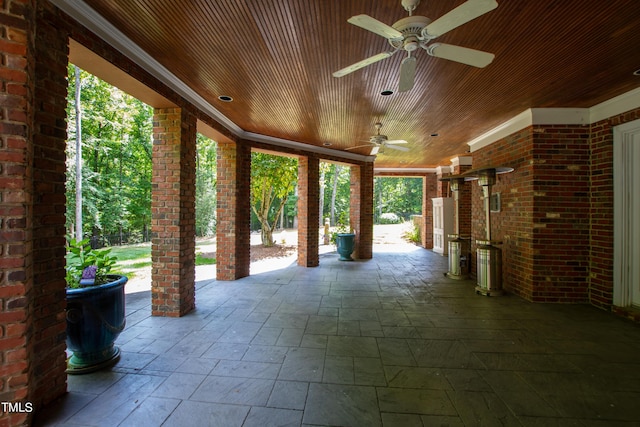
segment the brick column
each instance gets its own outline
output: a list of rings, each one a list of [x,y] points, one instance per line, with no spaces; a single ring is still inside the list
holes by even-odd
[[[319,196],[320,192],[319,175],[319,158],[311,156],[310,157],[299,157],[298,181],[298,265],[306,267],[314,267],[319,265]]]
[[[438,183],[436,174],[431,174],[423,176],[423,192],[422,211],[423,221],[421,233],[421,243],[424,248],[429,249],[433,248],[433,204],[431,199],[437,196]]]
[[[152,194],[152,315],[159,316],[179,317],[193,310],[195,306],[195,182],[196,118],[181,108],[155,109],[153,122],[154,130],[153,153]]]
[[[355,248],[353,256],[358,259],[372,259],[373,231],[373,179],[374,173],[373,162],[368,162],[358,166],[352,166],[350,172],[351,182],[350,195],[351,193],[350,212],[350,225],[356,235],[355,244]]]
[[[219,142],[217,148],[217,219],[216,236],[217,240],[216,253],[216,280],[235,280],[249,275],[250,267],[250,223],[251,213],[250,194],[251,172],[251,150],[247,144]]]
[[[50,19],[41,2],[24,2],[6,1],[0,3],[0,32],[2,36],[0,70],[2,77],[0,88],[0,198],[0,369],[0,401],[17,404],[31,402],[35,411],[66,392],[65,320],[65,192],[66,100],[67,88],[66,73],[68,50],[66,33],[35,18]],[[32,414],[0,411],[0,425],[30,425]]]

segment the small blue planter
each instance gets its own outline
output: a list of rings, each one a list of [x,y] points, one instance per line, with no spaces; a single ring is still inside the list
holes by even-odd
[[[67,303],[66,315],[67,321],[67,347],[74,352],[67,362],[67,374],[82,374],[96,371],[114,365],[120,358],[120,349],[114,345],[115,340],[124,329],[125,325],[125,300],[124,287],[129,278],[125,276],[112,275],[108,277],[114,280],[106,284],[75,289],[67,289],[66,293]]]
[[[353,261],[351,254],[353,253],[355,245],[355,233],[338,233],[336,240],[337,251],[340,256],[339,260],[344,261]]]

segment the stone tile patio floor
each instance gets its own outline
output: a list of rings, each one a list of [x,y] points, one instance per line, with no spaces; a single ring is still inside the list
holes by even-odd
[[[234,282],[201,281],[197,282],[197,310],[182,318],[150,317],[150,292],[127,294],[127,327],[118,340],[123,359],[110,370],[68,378],[68,395],[37,416],[35,425],[54,426],[362,426],[640,426],[640,326],[590,306],[533,304],[514,296],[486,297],[474,293],[475,282],[446,279],[447,258],[413,246],[375,245],[372,261],[339,262],[335,253],[322,254],[320,268],[304,268],[293,265],[274,271],[258,273]]]

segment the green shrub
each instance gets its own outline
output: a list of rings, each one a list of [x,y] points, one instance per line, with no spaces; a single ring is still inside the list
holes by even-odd
[[[416,244],[421,242],[420,228],[414,224],[411,229],[409,229],[403,233],[402,237],[406,240],[412,243],[416,243]]]
[[[400,218],[397,214],[393,213],[384,213],[380,215],[379,220],[380,224],[399,224],[402,222],[402,218]]]
[[[107,283],[109,282],[108,276],[116,262],[117,258],[110,255],[111,249],[94,250],[91,247],[89,239],[78,241],[72,238],[68,238],[68,247],[66,273],[66,280],[68,288],[79,288],[81,279],[86,269],[91,278],[95,278],[93,285],[95,286]]]

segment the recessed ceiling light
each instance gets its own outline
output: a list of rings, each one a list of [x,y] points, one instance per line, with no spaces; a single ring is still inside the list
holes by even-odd
[[[388,96],[393,94],[394,92],[391,90],[385,90],[381,92],[381,95],[384,96]]]
[[[636,70],[633,72],[633,75],[638,76],[640,76],[640,69]]]
[[[327,147],[332,145],[333,144],[329,142],[325,142],[324,141],[323,146],[326,146]]]
[[[233,98],[229,96],[222,95],[218,97],[218,99],[224,102],[232,102],[233,100]]]

